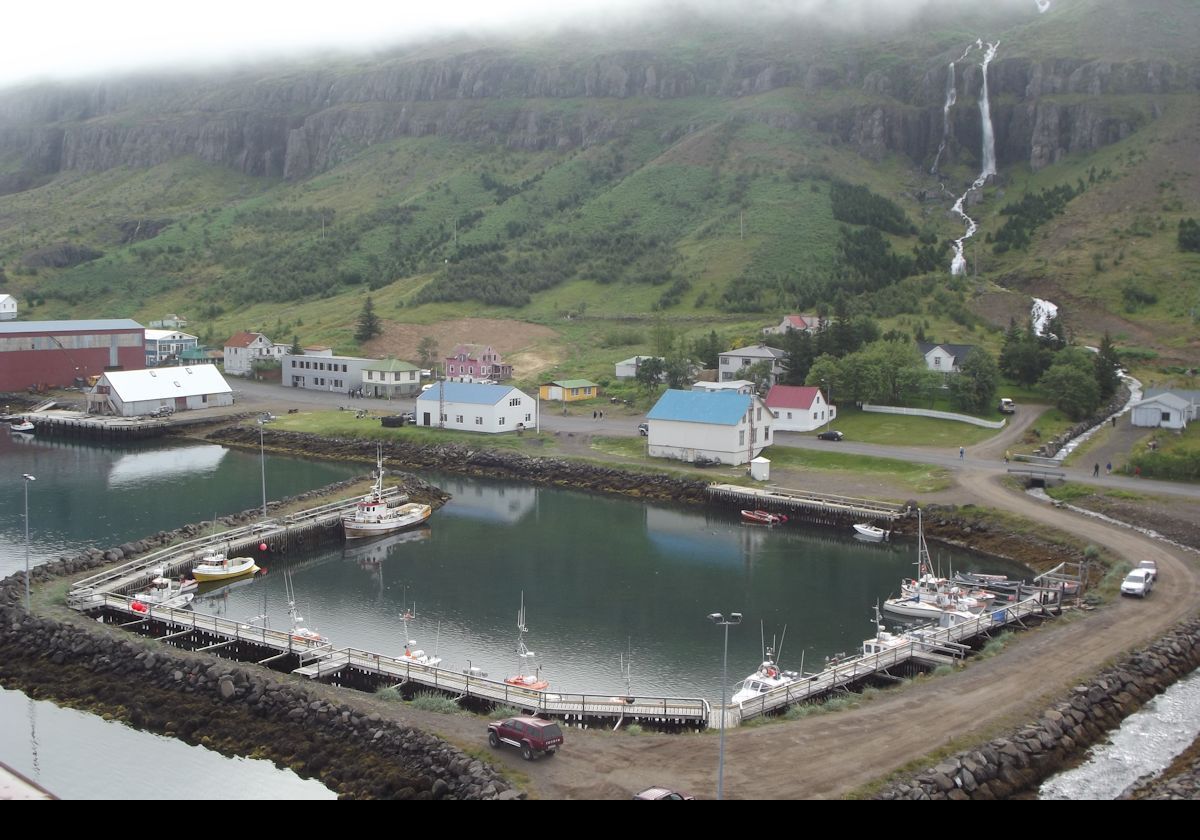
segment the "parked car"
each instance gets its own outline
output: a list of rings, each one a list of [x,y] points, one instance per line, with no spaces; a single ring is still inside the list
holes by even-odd
[[[1122,595],[1145,597],[1152,591],[1154,579],[1153,574],[1149,569],[1139,568],[1130,572],[1123,581],[1120,588]]]
[[[821,440],[836,441],[842,441],[845,435],[841,432],[836,430],[828,430],[822,432],[817,435],[817,438]]]
[[[680,791],[675,791],[664,787],[654,786],[646,789],[632,796],[634,800],[685,800],[690,801],[696,798]]]
[[[1150,578],[1152,583],[1157,583],[1157,574],[1158,574],[1156,562],[1153,560],[1143,560],[1138,563],[1138,569],[1148,570],[1150,573]]]
[[[1008,414],[1015,414],[1016,408],[1014,401],[1009,398],[1001,398],[999,401],[997,410],[1001,413]]]
[[[488,742],[494,749],[503,743],[520,749],[523,759],[532,760],[535,754],[553,755],[562,745],[564,741],[561,729],[556,722],[535,717],[515,717],[488,724]]]
[[[639,424],[637,428],[640,435],[643,436],[648,436],[649,430],[648,423],[643,422]]]
[[[415,413],[411,411],[403,412],[399,415],[403,422],[411,423],[415,424]]]

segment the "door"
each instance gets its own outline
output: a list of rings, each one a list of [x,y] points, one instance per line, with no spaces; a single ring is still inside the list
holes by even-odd
[[[429,412],[423,412],[423,425],[427,426],[427,427],[431,425],[430,420],[431,416]]]

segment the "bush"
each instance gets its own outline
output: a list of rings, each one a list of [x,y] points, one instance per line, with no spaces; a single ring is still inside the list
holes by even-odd
[[[423,692],[414,696],[410,706],[417,709],[446,714],[460,714],[464,712],[452,698],[435,692]]]

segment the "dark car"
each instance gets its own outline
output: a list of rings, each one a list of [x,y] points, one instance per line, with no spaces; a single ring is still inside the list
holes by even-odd
[[[842,441],[845,435],[841,432],[836,430],[828,430],[818,434],[817,438],[821,440],[836,441]]]
[[[532,760],[535,754],[544,754],[551,757],[563,743],[563,737],[561,729],[556,722],[534,717],[515,717],[488,724],[488,743],[494,748],[503,743],[519,748],[524,759]]]
[[[688,801],[695,800],[693,796],[663,787],[655,786],[646,789],[632,796],[634,800],[679,800]]]

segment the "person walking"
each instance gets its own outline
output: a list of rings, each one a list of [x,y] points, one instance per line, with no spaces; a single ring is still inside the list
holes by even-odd
[[[1009,463],[1010,459],[1010,452],[1006,449],[1004,456],[1004,461],[1006,465]]]
[[[959,452],[959,457],[962,461],[965,457],[965,448],[961,446],[960,445]]]
[[[1098,477],[1100,468],[1100,466],[1097,462],[1094,466],[1093,473],[1093,477]]]
[[[1106,475],[1111,476],[1112,472],[1112,466],[1111,461],[1106,463]]]

